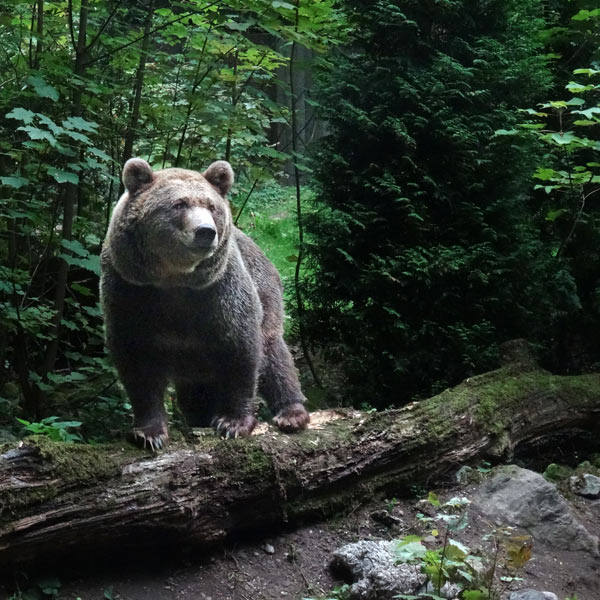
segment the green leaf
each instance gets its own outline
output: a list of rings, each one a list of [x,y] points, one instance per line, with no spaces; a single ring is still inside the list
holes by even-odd
[[[112,161],[113,159],[107,154],[101,150],[95,147],[91,147],[93,148],[87,148],[86,151],[106,161]]]
[[[71,240],[63,239],[61,241],[61,245],[69,250],[75,254],[80,256],[85,257],[89,256],[89,251],[77,240]]]
[[[565,86],[567,90],[573,93],[580,93],[595,89],[595,87],[593,84],[585,85],[575,82],[570,82]]]
[[[449,539],[446,548],[446,557],[452,560],[459,560],[461,561],[469,554],[470,550],[466,546],[454,539]]]
[[[507,129],[500,129],[495,131],[493,135],[496,136],[502,136],[513,135],[519,133],[519,131],[515,129],[505,130]]]
[[[75,428],[80,427],[83,423],[79,421],[63,421],[59,422],[55,422],[51,425],[56,428]],[[75,372],[70,375],[70,379],[84,380],[88,378],[83,375]]]
[[[70,254],[63,254],[58,255],[63,259],[70,265],[74,266],[78,266],[94,273],[99,276],[100,274],[100,261],[99,256],[94,255],[90,254],[89,256],[83,258],[79,258]]]
[[[225,23],[225,25],[228,29],[236,31],[245,31],[250,27],[255,24],[255,21],[248,21],[246,22],[241,23],[231,22]]]
[[[18,176],[8,176],[4,177],[0,177],[0,182],[5,185],[18,189],[29,183],[29,179]]]
[[[40,76],[29,76],[26,80],[27,84],[33,87],[37,95],[43,98],[48,98],[53,101],[57,101],[60,96],[57,90],[53,86],[49,84]]]
[[[533,130],[537,130],[545,128],[545,124],[541,123],[525,123],[523,124],[519,124],[519,127],[521,127],[525,129]]]
[[[262,147],[259,152],[263,155],[283,160],[287,160],[292,157],[290,154],[282,153],[271,147]]]
[[[66,183],[79,184],[79,178],[77,174],[50,167],[48,170],[48,174],[52,176],[58,183]]]
[[[56,138],[49,132],[45,130],[32,126],[22,126],[16,129],[21,130],[26,132],[29,137],[33,140],[44,140],[48,142],[51,146],[55,146],[57,142]]]
[[[591,68],[581,68],[573,71],[574,74],[586,74],[589,76],[595,75],[600,73],[600,70],[596,70]]]
[[[592,118],[594,114],[600,114],[600,106],[596,106],[585,110],[577,110],[571,111],[575,114],[580,114],[584,115],[588,119]]]
[[[65,130],[54,122],[54,121],[45,115],[38,113],[37,117],[40,123],[46,125],[52,132],[56,136],[62,134]]]
[[[600,9],[588,10],[581,10],[573,16],[572,15],[572,20],[579,21],[588,20],[592,18],[600,15]]]
[[[72,138],[76,140],[84,143],[88,145],[92,145],[92,142],[89,137],[88,137],[84,134],[74,131],[68,130],[64,130],[65,134]]]
[[[403,562],[412,562],[424,558],[427,552],[427,548],[419,541],[412,541],[405,543],[400,543],[395,549],[395,555],[398,561]]]
[[[546,216],[546,220],[552,222],[556,220],[557,218],[566,213],[568,213],[568,209],[562,208],[557,210],[549,211]]]
[[[441,505],[440,501],[438,497],[435,493],[430,491],[428,495],[427,501],[432,505],[438,507]]]
[[[273,1],[272,3],[271,1],[271,6],[276,9],[279,8],[284,8],[288,10],[295,10],[296,8],[294,5],[287,2],[279,1]]]
[[[22,121],[27,125],[27,124],[31,123],[36,114],[22,107],[19,107],[14,109],[5,115],[6,118],[10,118]]]
[[[574,141],[579,139],[571,132],[565,132],[563,133],[554,133],[550,135],[550,139],[555,143],[559,145],[567,145]]]
[[[96,133],[96,131],[99,126],[96,122],[88,121],[80,117],[70,117],[62,122],[63,127],[70,129],[76,129],[92,133]]]

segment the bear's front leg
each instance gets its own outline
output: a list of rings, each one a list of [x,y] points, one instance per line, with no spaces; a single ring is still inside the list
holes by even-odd
[[[224,360],[217,383],[209,394],[214,401],[215,413],[212,424],[217,434],[225,438],[247,437],[251,434],[257,424],[257,420],[254,414],[254,403],[256,391],[258,374],[257,361],[254,356],[248,355],[237,359],[231,355]]]
[[[167,380],[165,375],[148,366],[142,367],[138,365],[126,369],[120,368],[121,379],[133,408],[134,415],[133,434],[135,442],[144,447],[149,447],[153,452],[168,445],[168,436],[167,417],[164,405],[164,396]]]

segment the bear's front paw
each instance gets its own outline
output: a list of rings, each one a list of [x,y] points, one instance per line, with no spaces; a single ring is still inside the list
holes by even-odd
[[[145,448],[148,447],[154,452],[167,446],[169,441],[166,423],[153,423],[149,425],[139,427],[135,426],[133,430],[133,436],[135,443]]]
[[[273,421],[278,428],[283,432],[290,433],[305,429],[310,421],[310,417],[304,406],[300,403],[294,403],[282,409],[273,419]]]
[[[257,423],[257,419],[252,415],[248,415],[240,417],[231,417],[227,416],[217,417],[214,418],[212,424],[218,435],[224,438],[231,438],[246,437],[250,436]]]

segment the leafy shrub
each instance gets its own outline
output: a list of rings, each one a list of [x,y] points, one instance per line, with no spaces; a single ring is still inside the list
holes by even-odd
[[[540,146],[533,140],[515,145],[509,138],[493,135],[498,128],[509,128],[518,121],[516,107],[535,102],[549,85],[549,75],[534,36],[542,26],[539,1],[463,0],[431,4],[410,0],[371,2],[348,0],[345,4],[355,29],[348,50],[338,55],[320,81],[320,101],[330,129],[314,159],[318,204],[307,220],[309,271],[303,286],[307,302],[306,328],[314,344],[328,348],[332,359],[343,364],[351,387],[345,393],[357,407],[363,401],[381,408],[435,393],[471,375],[497,366],[498,344],[513,337],[527,337],[540,344],[551,344],[558,312],[573,310],[578,301],[572,276],[553,259],[551,245],[540,236],[536,211],[532,204],[530,178]]]

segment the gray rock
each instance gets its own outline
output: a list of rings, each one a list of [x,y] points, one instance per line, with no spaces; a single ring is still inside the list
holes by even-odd
[[[531,589],[523,589],[523,590],[512,592],[510,595],[509,600],[558,600],[558,597],[554,593],[550,592],[542,592]]]
[[[569,481],[571,489],[580,496],[593,499],[600,498],[600,477],[594,476],[596,475],[586,473],[586,474],[571,477]]]
[[[271,555],[275,553],[275,549],[274,548],[271,544],[267,543],[266,543],[262,546],[262,550],[266,553]]]
[[[350,596],[352,600],[391,600],[398,594],[413,594],[426,582],[426,576],[420,572],[419,565],[397,564],[394,552],[395,543],[386,541],[361,541],[353,544],[349,544],[338,549],[333,553],[331,567],[336,570],[342,570],[350,575],[354,582],[350,590]]]
[[[489,519],[499,526],[513,526],[526,530],[536,542],[541,542],[563,550],[583,550],[598,555],[598,538],[592,535],[577,521],[568,504],[558,492],[555,485],[548,482],[539,474],[513,465],[495,469],[493,474],[479,489],[474,499],[473,506],[477,508]]]
[[[439,597],[451,600],[458,597],[462,589],[462,587],[457,584],[446,582],[441,588],[438,595]],[[435,586],[430,582],[429,582],[419,590],[419,594],[437,594]]]

